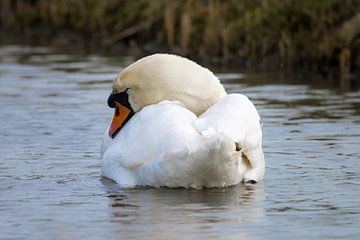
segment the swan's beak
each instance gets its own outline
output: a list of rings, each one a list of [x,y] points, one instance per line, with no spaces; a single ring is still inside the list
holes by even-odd
[[[114,138],[119,131],[134,114],[133,110],[132,109],[128,100],[128,95],[125,90],[125,92],[115,93],[111,93],[108,99],[108,103],[109,107],[114,108],[115,108],[114,115],[112,122],[109,129],[109,137]]]

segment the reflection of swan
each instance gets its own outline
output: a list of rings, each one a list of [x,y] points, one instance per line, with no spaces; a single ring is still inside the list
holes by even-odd
[[[146,186],[189,187],[197,188],[202,187],[223,187],[237,184],[242,181],[256,182],[263,179],[264,171],[264,159],[261,145],[262,135],[258,114],[254,106],[248,98],[240,94],[233,94],[227,95],[223,87],[218,80],[210,71],[187,59],[172,55],[164,54],[157,54],[142,59],[127,67],[113,83],[114,92],[109,97],[109,106],[115,108],[114,118],[103,138],[102,153],[102,169],[103,175],[116,181],[119,185],[132,187],[138,185]]]
[[[114,232],[125,239],[130,238],[139,239],[143,239],[151,236],[152,239],[182,239],[186,238],[195,239],[199,238],[203,239],[216,235],[225,237],[231,235],[232,238],[246,239],[251,233],[241,227],[245,224],[260,220],[264,217],[265,212],[260,203],[264,198],[264,186],[262,182],[255,185],[241,184],[233,187],[218,189],[205,189],[197,190],[160,188],[120,189],[116,183],[103,179],[103,183],[108,190],[108,195],[110,203],[111,222],[118,223],[114,228]],[[202,237],[198,234],[202,233]]]

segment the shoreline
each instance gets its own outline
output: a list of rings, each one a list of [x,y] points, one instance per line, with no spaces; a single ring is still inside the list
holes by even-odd
[[[55,35],[45,34],[41,29],[31,30],[28,29],[25,33],[2,31],[0,33],[0,45],[7,45],[13,44],[35,46],[46,46],[58,48],[70,52],[74,50],[78,52],[88,53],[91,52],[109,55],[123,54],[124,52],[137,58],[156,53],[164,53],[175,54],[193,59],[204,64],[214,65],[218,67],[247,69],[249,70],[263,72],[269,71],[282,72],[293,72],[302,74],[307,73],[314,75],[320,75],[325,78],[329,76],[338,77],[341,73],[338,62],[332,62],[332,64],[323,65],[320,63],[311,61],[307,63],[299,64],[287,64],[286,61],[280,61],[278,57],[270,56],[258,58],[245,59],[238,56],[232,55],[226,59],[220,56],[208,55],[202,55],[191,53],[184,56],[178,48],[172,49],[153,43],[144,44],[143,46],[133,41],[128,43],[120,42],[111,46],[102,44],[98,41],[86,41],[86,37],[73,31],[65,31]],[[356,68],[354,71],[345,73],[351,78],[357,78],[360,73],[360,69]]]
[[[290,71],[317,72],[324,75],[333,74],[352,77],[360,74],[360,2],[356,0],[306,1],[260,0],[230,1],[222,2],[217,0],[201,1],[192,0],[180,1],[151,1],[143,0],[118,2],[109,0],[99,1],[47,1],[5,0],[0,2],[0,28],[2,36],[11,35],[20,40],[31,39],[27,42],[45,42],[58,45],[68,45],[88,50],[92,48],[106,52],[118,52],[129,49],[137,55],[146,55],[156,52],[166,52],[173,53],[200,61],[226,65],[237,65],[245,68],[266,69],[274,69]]]
[[[292,84],[309,84],[315,87],[337,89],[343,91],[351,91],[360,89],[360,85],[359,76],[354,74],[345,77],[340,75],[335,68],[325,72],[311,71],[303,71],[299,69],[280,67],[256,66],[247,66],[236,61],[228,62],[225,63],[218,59],[213,58],[204,60],[202,57],[187,56],[192,60],[218,74],[226,73],[244,74],[247,83],[252,84],[259,84],[268,82],[264,77],[272,76],[273,79],[279,79],[273,84],[281,84],[284,79],[293,79]],[[135,50],[122,45],[117,45],[114,51],[107,49],[86,45],[78,38],[76,42],[73,38],[71,43],[62,41],[56,38],[43,38],[40,40],[37,38],[12,38],[3,39],[0,33],[0,46],[41,47],[52,49],[49,51],[61,54],[89,55],[93,54],[106,57],[113,57],[118,58],[130,56],[135,60],[148,55],[159,52],[166,53],[170,52],[153,50],[148,52]],[[346,87],[342,87],[344,82]]]

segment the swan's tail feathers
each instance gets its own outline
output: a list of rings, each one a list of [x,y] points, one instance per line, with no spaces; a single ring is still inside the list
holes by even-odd
[[[238,184],[242,179],[242,174],[239,174],[239,164],[241,160],[241,154],[235,155],[235,145],[229,138],[222,134],[217,134],[208,139],[198,148],[194,150],[185,149],[181,149],[174,151],[169,151],[159,158],[144,165],[139,169],[138,173],[140,185],[145,183],[154,186],[180,187],[191,188],[214,187],[223,187]]]

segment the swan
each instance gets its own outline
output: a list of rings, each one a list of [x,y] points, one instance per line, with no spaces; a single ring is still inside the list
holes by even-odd
[[[224,88],[216,76],[209,70],[186,58],[169,54],[155,54],[143,58],[126,67],[116,78],[112,84],[113,90],[108,99],[108,105],[114,109],[114,117],[104,134],[101,149],[101,161],[102,175],[115,181],[122,187],[133,187],[138,186],[200,188],[225,187],[245,182],[255,183],[263,180],[265,167],[264,155],[262,149],[262,133],[259,115],[255,107],[247,97],[241,94],[227,94]]]

